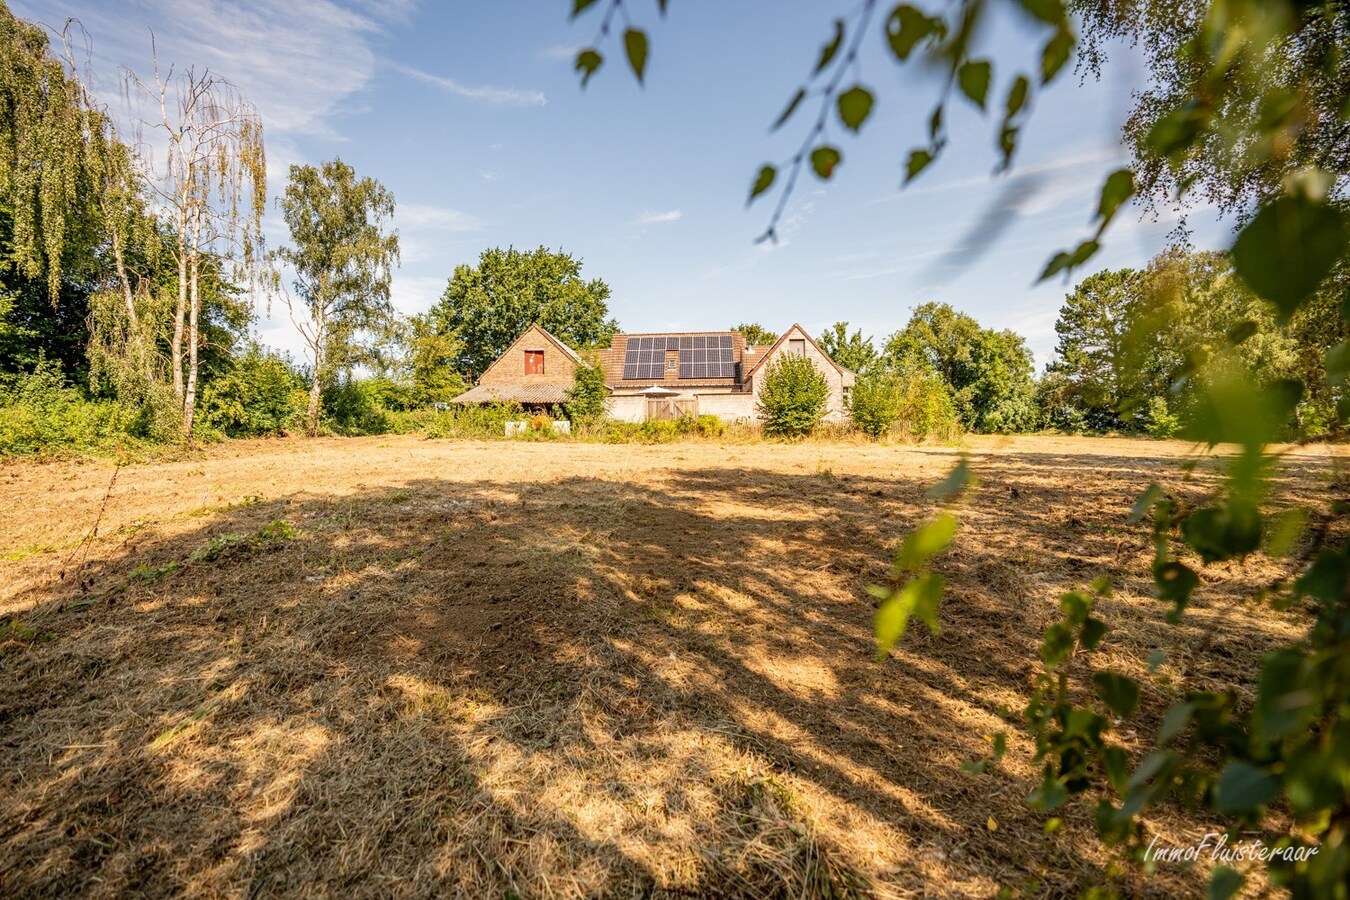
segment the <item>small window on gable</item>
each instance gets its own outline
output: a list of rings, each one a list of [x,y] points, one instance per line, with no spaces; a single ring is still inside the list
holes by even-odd
[[[524,374],[529,375],[540,375],[544,374],[544,350],[526,350],[524,353]]]
[[[806,356],[806,343],[805,339],[789,339],[788,344],[788,352],[793,355],[802,356]]]

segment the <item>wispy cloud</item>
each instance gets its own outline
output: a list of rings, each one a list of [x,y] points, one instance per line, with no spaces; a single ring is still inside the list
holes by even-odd
[[[546,48],[539,54],[546,60],[558,62],[572,62],[576,57],[582,48],[582,45],[576,45],[556,44]]]
[[[644,210],[634,219],[632,224],[640,226],[676,222],[683,216],[680,209],[676,208],[665,211],[656,211]]]
[[[389,63],[391,68],[415,80],[436,88],[447,94],[466,99],[500,105],[525,106],[542,106],[547,104],[546,95],[541,90],[508,88],[485,85],[468,85],[447,77],[436,75],[414,67],[396,63]]]
[[[453,231],[474,231],[482,227],[480,222],[472,215],[453,208],[411,203],[397,205],[395,217],[400,228]]]
[[[492,170],[479,170],[478,173],[479,177],[485,181],[492,182],[501,180],[503,176],[500,172]]]

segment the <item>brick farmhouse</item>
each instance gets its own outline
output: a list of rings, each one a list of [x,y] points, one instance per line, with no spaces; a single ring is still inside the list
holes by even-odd
[[[727,421],[757,422],[759,402],[764,377],[773,360],[789,353],[810,358],[825,376],[829,385],[826,421],[840,422],[846,420],[848,397],[857,376],[833,361],[800,325],[794,324],[772,345],[750,346],[737,331],[624,334],[614,335],[609,348],[587,353],[587,360],[536,324],[531,326],[487,368],[475,387],[454,399],[458,403],[519,403],[523,408],[543,410],[565,403],[578,366],[595,365],[602,369],[607,390],[606,409],[612,418],[631,422],[711,413]]]

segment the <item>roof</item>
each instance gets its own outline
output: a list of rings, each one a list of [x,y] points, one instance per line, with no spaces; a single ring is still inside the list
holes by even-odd
[[[527,340],[532,332],[536,332],[580,366],[585,364],[581,357],[575,351],[535,322],[527,327],[484,371],[480,377],[480,381],[508,356],[510,350]]]
[[[738,331],[720,330],[716,331],[688,331],[617,334],[612,337],[610,347],[595,352],[596,360],[604,373],[606,384],[614,388],[642,388],[654,385],[677,383],[682,386],[737,386],[741,383],[738,377],[713,378],[709,377],[696,378],[623,379],[625,350],[629,339],[644,337],[690,337],[731,336],[732,342],[733,361],[740,366],[746,345],[743,335]]]
[[[523,405],[546,404],[561,404],[567,401],[567,390],[562,384],[545,384],[523,385],[479,385],[454,398],[451,402],[467,404],[476,403],[518,403]]]
[[[749,378],[758,367],[779,347],[795,332],[799,332],[812,346],[842,374],[849,375],[854,375],[854,373],[835,362],[831,356],[823,350],[809,332],[798,323],[794,323],[790,328],[786,329],[776,342],[770,347],[758,354],[754,362],[743,369],[742,378]]]

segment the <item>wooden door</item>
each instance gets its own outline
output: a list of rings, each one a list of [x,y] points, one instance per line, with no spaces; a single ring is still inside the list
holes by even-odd
[[[647,420],[669,420],[675,418],[679,415],[675,402],[667,398],[650,398],[647,402]]]
[[[544,374],[544,351],[540,350],[526,350],[524,353],[524,374],[529,375],[540,375]]]

